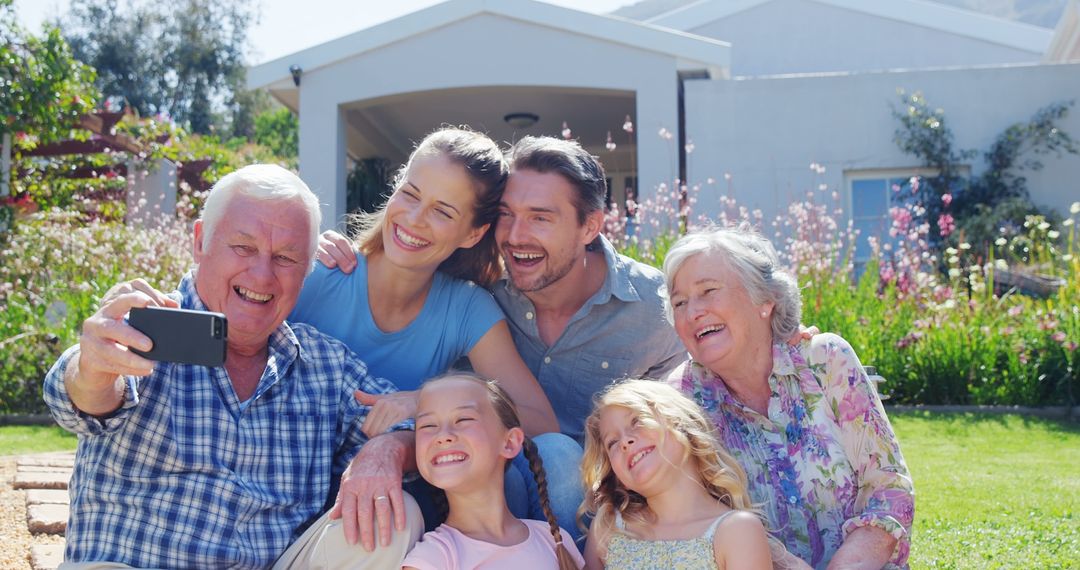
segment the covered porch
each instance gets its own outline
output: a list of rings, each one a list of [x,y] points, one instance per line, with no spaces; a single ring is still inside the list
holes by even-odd
[[[627,187],[637,185],[642,196],[679,176],[680,72],[719,78],[727,76],[729,48],[725,43],[612,17],[596,15],[527,0],[452,0],[250,69],[249,87],[265,89],[300,116],[300,174],[321,198],[325,227],[334,227],[346,212],[346,178],[352,162],[377,157],[399,165],[424,135],[444,124],[466,124],[507,145],[527,134],[562,136],[565,122],[572,137],[601,159],[609,175],[613,203],[624,204]],[[630,134],[622,128],[628,116],[635,130]],[[661,128],[672,136],[659,136]]]

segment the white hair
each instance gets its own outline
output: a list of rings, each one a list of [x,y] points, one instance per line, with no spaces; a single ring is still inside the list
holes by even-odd
[[[680,237],[667,253],[663,266],[665,285],[662,291],[665,304],[665,312],[669,322],[674,323],[670,294],[675,276],[686,261],[699,254],[718,254],[736,276],[741,285],[755,305],[772,302],[774,307],[770,323],[774,341],[785,341],[799,330],[802,304],[801,295],[796,278],[781,267],[778,255],[772,243],[746,222],[735,226],[720,228],[708,228]]]
[[[224,215],[233,197],[240,195],[263,201],[295,201],[303,206],[310,220],[309,259],[313,258],[317,249],[321,218],[321,213],[317,197],[299,177],[286,169],[272,164],[256,164],[241,168],[221,178],[212,188],[204,204],[200,218],[203,224],[203,247],[208,247],[216,227]]]

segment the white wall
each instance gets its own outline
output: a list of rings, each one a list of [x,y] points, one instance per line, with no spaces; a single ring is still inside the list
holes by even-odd
[[[304,74],[300,90],[301,111],[300,148],[301,175],[324,202],[324,226],[332,227],[344,212],[345,178],[339,105],[346,103],[425,90],[494,85],[534,85],[627,90],[635,92],[637,127],[641,133],[656,133],[662,126],[677,134],[677,85],[675,58],[491,14],[481,14]],[[675,145],[656,136],[638,136],[640,187],[651,188],[676,176]]]
[[[889,107],[902,104],[896,90],[921,91],[932,108],[942,108],[958,149],[977,149],[981,155],[1001,132],[1012,124],[1029,120],[1037,110],[1049,104],[1077,98],[1080,93],[1080,64],[1036,65],[946,71],[895,72],[809,77],[689,81],[686,86],[687,132],[697,146],[688,159],[688,180],[698,184],[713,176],[719,182],[704,186],[695,211],[712,214],[718,211],[718,197],[726,188],[723,173],[731,173],[731,194],[744,206],[763,209],[768,219],[822,182],[844,193],[844,171],[868,169],[893,169],[919,166],[915,158],[901,152],[892,139],[898,124]],[[1080,156],[1066,154],[1063,158],[1043,157],[1044,170],[1025,173],[1034,202],[1067,212],[1069,204],[1080,199]],[[1062,129],[1080,141],[1080,105],[1073,107]],[[813,161],[826,166],[826,173],[819,177],[808,168]],[[971,167],[975,176],[985,170],[979,159]]]
[[[762,75],[833,71],[857,71],[1036,62],[1041,59],[1041,53],[1030,52],[985,41],[806,0],[776,0],[688,30],[693,33],[732,43],[732,75]]]

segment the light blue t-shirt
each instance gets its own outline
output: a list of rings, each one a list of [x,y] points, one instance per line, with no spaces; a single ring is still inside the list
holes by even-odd
[[[318,264],[306,279],[297,303],[288,320],[310,324],[322,332],[340,339],[366,363],[372,375],[390,380],[401,390],[415,390],[427,379],[443,373],[467,353],[496,323],[505,318],[490,292],[470,281],[460,280],[438,272],[419,315],[403,329],[389,334],[380,330],[373,320],[368,295],[366,257],[358,254],[358,267],[350,274]]]

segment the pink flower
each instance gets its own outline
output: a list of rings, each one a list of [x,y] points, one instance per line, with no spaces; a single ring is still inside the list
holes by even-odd
[[[954,218],[949,214],[945,213],[940,215],[938,221],[938,225],[941,237],[948,237],[955,229],[955,225]]]
[[[951,204],[952,198],[951,194],[947,193],[946,193],[941,196],[941,199],[944,206],[947,207]]]
[[[1010,317],[1015,317],[1020,315],[1023,311],[1023,305],[1015,305],[1010,308],[1007,312]]]
[[[1051,335],[1052,340],[1059,343],[1064,343],[1066,339],[1066,335],[1063,331],[1058,331]]]
[[[879,271],[879,276],[881,281],[887,283],[892,281],[895,277],[895,271],[891,263],[887,263],[882,265]]]

